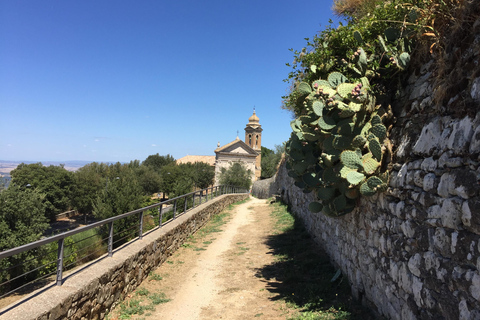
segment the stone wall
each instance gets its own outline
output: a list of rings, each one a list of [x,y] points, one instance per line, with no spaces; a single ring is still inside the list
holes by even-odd
[[[332,260],[349,279],[354,295],[381,315],[391,319],[480,319],[480,201],[479,192],[480,170],[480,111],[480,77],[469,80],[463,91],[449,101],[449,105],[435,109],[432,103],[433,97],[432,63],[427,63],[417,74],[413,74],[407,81],[403,96],[398,98],[394,111],[397,118],[391,137],[394,147],[392,172],[388,192],[369,198],[364,198],[354,212],[338,219],[310,213],[307,204],[315,199],[313,193],[305,194],[293,185],[293,180],[288,177],[284,164],[279,168],[273,187],[302,219],[316,242],[328,252]],[[452,108],[451,104],[467,97],[476,107],[466,115],[454,118],[441,112]]]
[[[147,277],[149,273],[161,264],[174,252],[178,249],[187,238],[205,224],[211,216],[219,213],[232,203],[248,198],[249,194],[239,194],[235,195],[224,195],[199,206],[165,225],[145,235],[142,240],[136,240],[115,251],[112,258],[103,257],[66,275],[63,286],[50,286],[34,293],[14,304],[0,311],[0,319],[16,320],[39,319],[45,320],[62,319],[103,319],[108,311],[123,299],[127,294],[131,292]]]

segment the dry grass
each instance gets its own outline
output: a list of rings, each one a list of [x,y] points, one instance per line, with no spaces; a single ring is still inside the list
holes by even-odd
[[[444,110],[444,112],[460,117],[466,115],[474,116],[478,109],[468,93],[472,82],[476,77],[480,76],[480,66],[478,62],[480,55],[480,43],[475,42],[475,36],[480,34],[480,0],[474,0],[472,1],[465,1],[455,4],[450,8],[450,12],[441,16],[442,20],[436,20],[433,25],[437,33],[437,41],[434,45],[431,50],[436,62],[435,69],[436,76],[434,85],[436,89],[434,99],[437,109],[447,106]],[[457,99],[448,105],[449,101],[457,96]]]
[[[336,15],[341,16],[348,16],[353,17],[360,18],[372,11],[375,6],[379,1],[377,0],[335,0],[333,5],[332,10]]]

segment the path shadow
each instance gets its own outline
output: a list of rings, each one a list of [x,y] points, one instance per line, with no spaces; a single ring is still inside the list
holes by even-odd
[[[375,319],[373,315],[357,301],[353,299],[347,278],[340,275],[336,280],[332,281],[337,271],[330,262],[328,255],[316,245],[305,229],[301,220],[292,215],[295,219],[290,228],[275,235],[271,235],[267,238],[266,243],[276,257],[276,261],[257,270],[256,276],[262,279],[267,283],[267,289],[273,294],[271,300],[284,300],[288,303],[293,303],[303,311],[316,311],[337,310],[335,319],[360,319],[364,320]],[[272,206],[283,206],[283,210],[288,210],[285,204],[277,203]]]

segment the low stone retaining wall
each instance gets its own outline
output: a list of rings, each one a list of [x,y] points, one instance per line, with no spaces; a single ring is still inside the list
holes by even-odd
[[[150,272],[160,265],[183,244],[186,239],[200,228],[214,215],[218,214],[231,204],[248,198],[249,194],[237,194],[233,195],[224,195],[199,206],[160,228],[145,234],[142,240],[136,240],[116,250],[111,258],[107,257],[100,258],[67,274],[64,278],[64,284],[60,286],[51,285],[36,292],[0,311],[0,320],[29,319],[51,320],[56,319],[103,319],[108,311],[122,300],[127,294],[131,292],[147,277]]]

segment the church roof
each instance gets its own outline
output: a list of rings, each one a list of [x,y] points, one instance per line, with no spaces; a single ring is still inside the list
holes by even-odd
[[[199,162],[203,162],[208,164],[212,166],[215,166],[215,156],[206,156],[192,155],[188,155],[176,160],[177,165],[178,164],[193,163]]]
[[[223,146],[216,149],[215,152],[216,154],[221,153],[230,153],[235,154],[237,153],[247,155],[257,156],[258,152],[249,146],[244,142],[237,137],[235,140]]]

